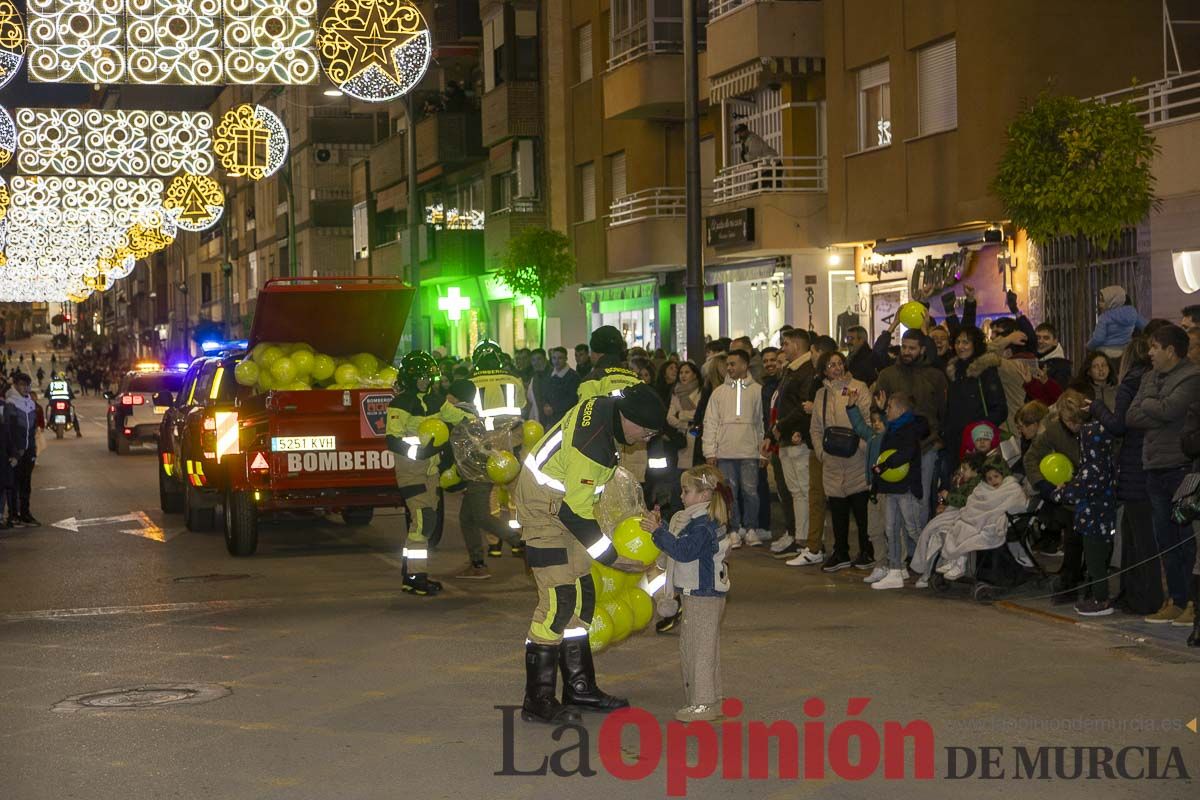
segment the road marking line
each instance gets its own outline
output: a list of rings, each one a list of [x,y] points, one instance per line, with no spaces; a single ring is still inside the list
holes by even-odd
[[[118,615],[170,613],[195,610],[218,611],[276,606],[288,603],[319,604],[350,601],[392,600],[403,596],[403,592],[399,589],[365,593],[233,600],[216,600],[119,606],[50,609],[11,613],[0,615],[0,622],[13,622],[52,619],[62,619]]]

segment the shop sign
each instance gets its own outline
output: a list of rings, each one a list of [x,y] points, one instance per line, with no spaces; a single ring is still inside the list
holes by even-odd
[[[938,257],[928,256],[917,261],[914,267],[910,282],[910,296],[915,297],[929,297],[953,287],[969,275],[974,264],[976,253],[964,246],[959,251]]]
[[[736,211],[709,216],[706,220],[706,240],[708,246],[718,248],[742,245],[752,244],[755,238],[754,211],[751,207]]]
[[[864,260],[862,266],[862,270],[865,275],[874,280],[884,279],[890,275],[904,273],[904,265],[902,259],[889,259],[879,262]]]

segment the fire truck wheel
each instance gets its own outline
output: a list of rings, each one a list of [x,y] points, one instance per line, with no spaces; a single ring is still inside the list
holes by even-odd
[[[373,519],[374,513],[374,509],[370,507],[365,508],[349,508],[342,511],[341,515],[345,524],[349,526],[365,526],[370,524]]]
[[[160,507],[163,512],[168,513],[180,513],[183,509],[183,494],[171,487],[168,480],[161,467],[158,469],[158,475],[160,502]]]
[[[207,531],[213,528],[215,521],[215,509],[198,507],[197,502],[198,490],[190,485],[185,485],[183,496],[183,510],[186,529],[193,532]]]
[[[257,548],[258,539],[257,522],[257,512],[250,493],[231,491],[226,495],[224,510],[224,530],[226,547],[231,556],[241,557],[253,555]]]

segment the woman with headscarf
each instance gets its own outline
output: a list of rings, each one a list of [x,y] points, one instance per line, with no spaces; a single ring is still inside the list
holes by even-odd
[[[1140,331],[1148,324],[1133,305],[1129,304],[1127,292],[1121,286],[1112,285],[1103,288],[1100,293],[1099,305],[1101,312],[1093,332],[1086,345],[1087,349],[1100,351],[1115,363],[1122,357],[1123,351],[1135,333]]]

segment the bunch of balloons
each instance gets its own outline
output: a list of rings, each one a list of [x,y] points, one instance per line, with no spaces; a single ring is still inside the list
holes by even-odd
[[[316,352],[312,346],[305,343],[282,344],[260,343],[235,368],[235,378],[239,385],[253,387],[260,393],[274,389],[294,391],[320,389],[391,388],[398,374],[394,366],[382,363],[374,354],[360,353],[346,357],[337,357]]]
[[[653,617],[654,604],[648,593],[639,587],[642,573],[629,573],[594,563],[590,570],[596,587],[597,607],[589,632],[589,640],[594,651],[598,651],[612,643],[621,641],[633,632],[643,630]],[[650,534],[641,529],[641,516],[632,516],[618,524],[613,535],[613,544],[619,555],[639,562],[648,567],[656,561],[660,552],[653,542]]]

